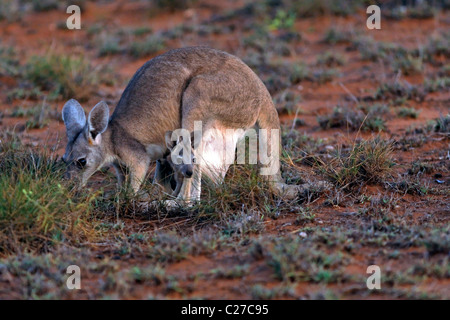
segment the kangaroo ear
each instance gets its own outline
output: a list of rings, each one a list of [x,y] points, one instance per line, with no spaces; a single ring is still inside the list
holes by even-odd
[[[86,118],[85,113],[82,107],[79,102],[74,99],[69,99],[65,104],[62,110],[62,118],[66,127],[66,131],[67,137],[69,141],[71,140],[82,130],[86,123]]]
[[[167,131],[165,134],[165,140],[166,146],[171,152],[176,143],[175,141],[172,141],[172,135],[173,131]]]
[[[101,101],[93,108],[89,114],[88,119],[88,129],[93,140],[97,140],[96,138],[107,129],[108,124],[109,120],[109,108],[105,101]]]

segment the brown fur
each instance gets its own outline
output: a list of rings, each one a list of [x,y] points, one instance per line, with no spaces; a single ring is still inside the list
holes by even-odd
[[[105,109],[103,105],[93,109],[85,126],[72,131],[72,114],[79,118],[80,110],[74,110],[73,100],[64,113],[69,139],[64,160],[70,164],[79,159],[88,159],[89,166],[83,169],[87,174],[81,173],[84,184],[93,172],[108,162],[127,166],[130,170],[132,188],[138,190],[151,162],[162,158],[165,150],[165,132],[181,128],[194,131],[194,121],[202,121],[204,130],[216,127],[247,130],[257,124],[262,129],[280,129],[278,116],[269,93],[262,82],[253,71],[238,58],[227,53],[204,47],[190,47],[172,50],[145,63],[136,73],[125,90],[106,127],[102,125]],[[179,198],[185,200],[192,197],[191,179],[185,179]],[[160,182],[168,188],[167,181],[157,169],[155,181]],[[269,179],[275,182],[282,181],[279,171]],[[194,180],[199,181],[201,174],[200,170],[194,170]],[[93,137],[94,130],[101,131],[101,139]],[[95,145],[82,144],[91,137]],[[199,193],[193,197],[199,198]],[[89,161],[90,157],[96,160]]]

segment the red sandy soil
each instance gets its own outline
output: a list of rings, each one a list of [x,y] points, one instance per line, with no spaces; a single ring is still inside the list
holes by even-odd
[[[345,51],[346,44],[331,46],[320,41],[330,27],[354,29],[371,36],[378,41],[392,42],[410,48],[426,44],[430,36],[448,27],[448,15],[420,21],[408,19],[397,21],[383,20],[381,30],[370,31],[365,28],[366,13],[362,12],[347,18],[329,16],[300,19],[295,23],[295,29],[302,33],[302,40],[291,57],[286,61],[302,61],[308,64],[314,64],[318,55],[328,50],[342,54],[348,62],[338,68],[342,76],[324,84],[306,81],[289,89],[301,96],[298,118],[305,120],[305,125],[295,129],[315,138],[320,138],[332,144],[337,142],[350,143],[357,138],[369,138],[375,134],[364,132],[349,132],[340,128],[336,129],[321,130],[317,122],[317,116],[330,113],[337,104],[347,101],[349,96],[344,87],[355,96],[371,96],[382,80],[394,77],[375,62],[361,61],[358,51]],[[44,54],[51,48],[56,51],[74,54],[82,52],[91,57],[93,64],[108,64],[118,77],[114,87],[104,86],[83,105],[87,111],[100,100],[105,99],[112,108],[118,100],[127,82],[141,65],[153,56],[136,60],[124,55],[108,57],[98,57],[94,48],[89,49],[87,42],[87,27],[98,22],[106,22],[109,28],[149,26],[155,32],[172,28],[180,24],[205,21],[217,13],[243,5],[241,1],[200,1],[201,5],[188,10],[150,15],[144,1],[125,3],[118,8],[118,3],[88,3],[82,14],[82,30],[75,31],[58,29],[56,25],[68,16],[63,10],[26,14],[21,22],[0,22],[0,36],[3,44],[12,44],[23,62],[33,55]],[[234,299],[249,298],[248,292],[242,289],[255,283],[262,283],[268,288],[280,284],[271,278],[271,269],[262,261],[250,261],[234,249],[226,249],[210,256],[190,257],[185,260],[168,265],[165,273],[176,276],[184,274],[185,280],[180,282],[180,286],[191,289],[181,294],[174,292],[164,295],[169,298],[204,297],[215,299]],[[64,124],[60,121],[52,120],[47,127],[40,129],[24,130],[26,119],[9,117],[13,106],[30,103],[26,101],[6,102],[6,94],[18,84],[15,78],[3,76],[0,80],[0,111],[5,115],[0,121],[0,130],[15,130],[20,133],[24,142],[34,146],[57,145],[56,152],[61,156],[64,150],[65,138]],[[385,138],[402,137],[409,128],[424,125],[429,121],[449,112],[450,90],[427,95],[424,101],[408,101],[408,105],[421,110],[417,119],[405,119],[393,116],[387,122],[387,130],[380,134]],[[432,195],[422,198],[410,195],[403,196],[396,212],[400,215],[412,213],[417,222],[429,213],[440,214],[440,225],[448,225],[449,211],[448,195]],[[394,157],[401,165],[398,173],[403,172],[414,161],[419,160],[434,164],[442,160],[442,152],[449,149],[449,140],[437,137],[421,147],[406,151],[396,151]],[[168,47],[173,48],[185,45],[204,44],[239,55],[244,53],[239,43],[243,33],[238,31],[196,39],[169,41]],[[387,260],[376,257],[384,248],[367,248],[353,256],[352,262],[346,268],[347,273],[364,277],[367,265],[383,262],[386,269],[403,269],[408,262],[400,260]],[[322,207],[316,211],[316,218],[306,226],[345,226],[357,208],[350,205]],[[189,280],[187,276],[211,270],[220,267],[224,268],[249,263],[252,272],[240,279],[213,279],[213,283],[199,279]],[[295,234],[305,226],[295,225],[295,215],[288,214],[275,220],[269,219],[265,220],[265,233],[277,235]],[[151,232],[173,226],[156,220],[147,221],[124,218],[125,228],[131,232]],[[426,292],[437,292],[449,298],[450,279],[431,279],[420,284],[420,289]],[[141,298],[161,294],[161,288],[149,286],[139,286],[129,298]],[[351,294],[362,288],[350,283],[327,285],[326,289],[333,290],[337,286],[344,297],[359,297]],[[325,287],[319,284],[299,283],[295,292],[300,296],[323,291]],[[89,291],[96,292],[96,276],[91,274],[80,297],[91,298]],[[125,269],[131,265],[146,266],[145,259],[131,259],[118,262],[120,267]],[[386,191],[379,186],[367,186],[360,192],[369,195],[377,195]],[[425,255],[424,248],[412,248],[401,251],[409,257]],[[412,84],[421,84],[424,80],[424,75],[401,77]],[[291,126],[294,115],[282,114],[280,118],[283,125]],[[180,217],[173,220],[182,229],[186,218]],[[64,101],[50,102],[61,112]],[[424,176],[428,183],[435,187],[433,175]],[[365,298],[383,298],[389,295],[374,295]],[[428,73],[438,71],[427,65]],[[319,199],[315,204],[320,205],[325,199]],[[449,179],[447,171],[444,175],[443,180]]]

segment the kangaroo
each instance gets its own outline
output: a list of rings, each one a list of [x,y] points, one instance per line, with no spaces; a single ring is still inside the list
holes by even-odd
[[[170,195],[177,197],[179,193],[183,182],[185,178],[190,179],[193,174],[193,166],[195,162],[195,156],[193,152],[191,152],[190,157],[190,162],[186,164],[183,161],[183,149],[181,149],[179,153],[176,153],[175,150],[176,145],[182,141],[182,137],[180,137],[176,144],[172,139],[171,141],[172,131],[168,131],[165,135],[167,150],[163,158],[158,160],[157,161],[160,167],[160,172],[165,172],[159,180],[166,179],[170,179],[170,185],[173,190]],[[194,141],[193,133],[191,136],[191,141]],[[191,148],[193,151],[193,145]]]
[[[182,180],[177,200],[187,202],[200,199],[201,181],[202,174],[210,175],[219,183],[223,180],[230,164],[226,163],[225,159],[234,158],[237,143],[244,135],[244,131],[255,126],[267,130],[268,134],[262,135],[260,139],[267,147],[268,154],[279,154],[280,136],[272,133],[279,133],[280,127],[278,115],[268,91],[256,74],[243,62],[238,58],[225,52],[205,47],[189,47],[171,50],[146,62],[136,73],[128,84],[111,116],[108,105],[102,101],[95,105],[86,118],[85,112],[79,103],[73,99],[66,102],[62,111],[68,142],[62,159],[67,165],[66,177],[78,179],[80,186],[84,186],[93,173],[108,164],[112,164],[116,170],[119,185],[124,181],[122,166],[129,168],[131,188],[137,193],[147,173],[150,163],[163,158],[167,149],[165,143],[165,132],[181,128],[194,133],[196,120],[201,122],[201,136],[195,138],[199,144],[197,152],[200,163],[193,166],[192,178]],[[278,156],[270,156],[260,170],[271,168],[270,174],[266,176],[280,193],[284,192],[287,186],[282,181]],[[160,183],[168,192],[172,191],[167,178],[168,171],[157,161],[154,183]],[[218,145],[219,138],[227,138],[227,149]],[[228,129],[234,129],[239,133],[228,134]],[[274,141],[279,143],[275,149],[271,147]]]

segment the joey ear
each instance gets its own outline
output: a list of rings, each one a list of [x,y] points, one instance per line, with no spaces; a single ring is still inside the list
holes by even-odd
[[[172,135],[173,131],[167,131],[165,134],[165,140],[166,146],[171,152],[176,143],[175,141],[172,141]]]
[[[108,125],[109,119],[109,108],[105,101],[101,101],[90,111],[88,118],[88,129],[91,136],[96,141],[100,139],[96,137],[98,136],[106,130]]]
[[[195,136],[194,131],[193,132],[192,131],[190,136],[191,142],[191,148],[195,149],[194,140],[195,140]]]
[[[199,146],[201,138],[201,132],[197,131],[193,131],[192,133],[191,131],[191,137],[190,135],[191,141],[191,146],[193,149],[197,149],[198,145]]]
[[[86,123],[86,118],[85,113],[81,105],[74,99],[69,99],[65,104],[62,110],[62,118],[66,127],[66,131],[67,137],[69,141],[71,140],[82,130]]]

